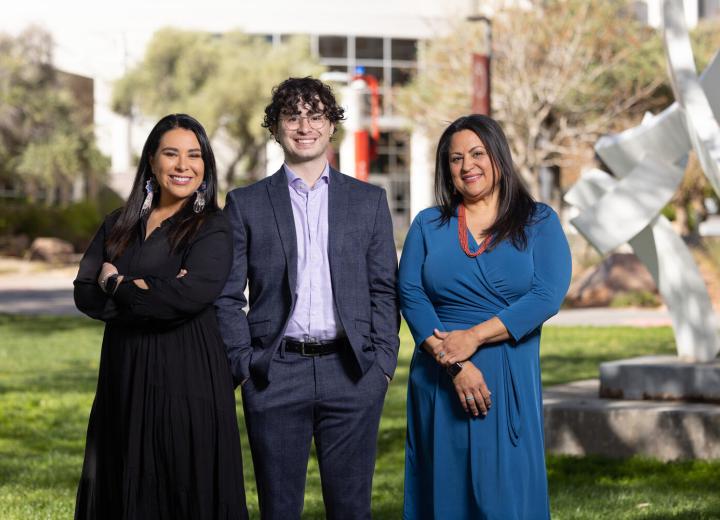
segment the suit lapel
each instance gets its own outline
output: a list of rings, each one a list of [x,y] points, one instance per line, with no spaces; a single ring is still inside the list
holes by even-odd
[[[283,167],[281,167],[271,178],[268,184],[268,190],[269,196],[273,209],[276,223],[285,256],[288,272],[288,282],[294,299],[297,275],[297,243],[294,220],[288,188],[287,177]]]
[[[342,251],[348,214],[349,196],[349,185],[342,174],[331,168],[330,173],[328,209],[328,219],[329,241],[328,248],[332,268],[332,258],[340,255]]]

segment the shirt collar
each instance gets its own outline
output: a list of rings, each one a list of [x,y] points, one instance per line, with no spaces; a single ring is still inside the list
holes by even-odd
[[[287,177],[289,186],[293,187],[297,191],[301,191],[305,192],[310,191],[305,183],[287,164],[283,164],[284,169]],[[329,182],[329,163],[326,163],[324,168],[318,180],[315,184],[312,189],[316,189],[322,185],[322,181],[326,186]]]

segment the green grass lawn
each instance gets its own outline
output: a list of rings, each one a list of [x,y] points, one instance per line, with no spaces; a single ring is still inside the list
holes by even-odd
[[[102,330],[99,324],[80,318],[40,318],[0,316],[0,519],[63,519],[72,517],[77,480],[81,469],[85,431],[95,388]],[[621,461],[592,457],[579,458],[551,456],[547,459],[553,515],[556,519],[582,518],[603,519],[628,518],[658,519],[669,518],[720,518],[720,462],[691,462],[665,463],[637,458]],[[627,327],[601,328],[580,327],[568,328],[546,327],[542,347],[544,382],[548,385],[597,376],[597,366],[600,361],[645,354],[674,352],[672,333],[669,328],[636,329]],[[401,517],[404,452],[405,395],[411,347],[408,331],[403,328],[400,365],[389,390],[381,425],[374,491],[374,518],[395,520]],[[304,518],[321,520],[323,513],[317,465],[313,459],[310,464]],[[257,504],[248,448],[241,422],[247,491],[252,517],[257,518]]]

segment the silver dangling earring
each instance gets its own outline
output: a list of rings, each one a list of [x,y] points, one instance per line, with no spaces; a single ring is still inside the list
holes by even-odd
[[[143,202],[140,212],[141,217],[148,213],[152,205],[153,199],[153,183],[152,179],[147,179],[145,186],[146,196]]]
[[[195,200],[193,204],[193,211],[196,213],[201,213],[204,209],[206,203],[205,196],[206,187],[206,183],[204,180],[196,192],[196,196]]]

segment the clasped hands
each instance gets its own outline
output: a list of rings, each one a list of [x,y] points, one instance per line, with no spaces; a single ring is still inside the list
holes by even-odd
[[[465,361],[473,355],[479,346],[480,342],[471,329],[445,332],[434,329],[433,336],[436,340],[430,344],[432,353],[437,362],[443,366],[446,367],[455,363]]]
[[[433,335],[426,339],[425,348],[442,367],[447,367],[457,362],[464,362],[462,370],[453,379],[454,387],[461,405],[465,411],[475,416],[486,415],[491,406],[491,393],[486,384],[482,373],[469,359],[482,342],[478,338],[471,329],[465,330],[456,330],[449,332],[443,332],[435,329]]]

